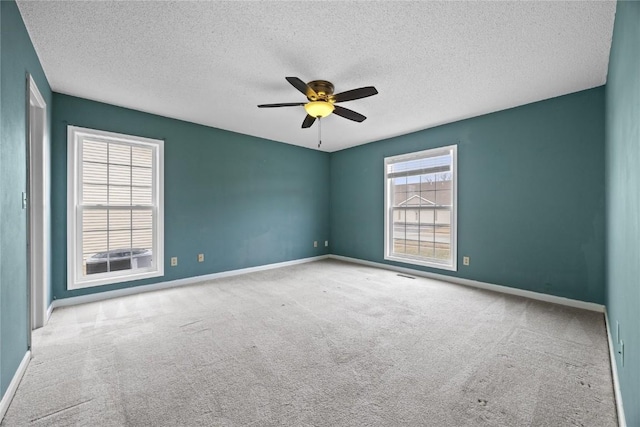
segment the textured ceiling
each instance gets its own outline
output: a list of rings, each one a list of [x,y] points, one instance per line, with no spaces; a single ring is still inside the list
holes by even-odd
[[[332,81],[338,92],[372,84],[380,92],[376,96],[340,104],[369,117],[360,124],[332,115],[322,120],[323,151],[336,150],[602,85],[606,77],[615,11],[615,1],[593,2],[275,2],[117,2],[17,1],[46,74],[54,91],[310,148],[317,148],[317,122],[311,129],[300,129],[305,113],[303,107],[257,109],[256,104],[305,101],[304,97],[284,79],[294,75],[305,81],[321,79]]]

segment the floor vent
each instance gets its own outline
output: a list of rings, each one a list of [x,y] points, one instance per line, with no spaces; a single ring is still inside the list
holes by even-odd
[[[397,274],[397,276],[398,276],[411,279],[415,279],[416,278],[408,275],[402,274]]]

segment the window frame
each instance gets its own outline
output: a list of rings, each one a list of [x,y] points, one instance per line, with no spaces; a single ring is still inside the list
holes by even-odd
[[[432,148],[425,150],[387,157],[384,158],[384,173],[383,173],[384,185],[384,259],[390,261],[398,262],[439,269],[451,271],[457,271],[457,207],[458,203],[457,196],[458,171],[457,158],[457,144],[452,145]],[[391,189],[391,179],[387,178],[388,165],[402,162],[439,156],[449,154],[452,156],[451,162],[452,172],[452,196],[451,241],[450,245],[451,257],[451,264],[445,264],[431,261],[426,258],[421,258],[407,255],[401,256],[394,254],[391,246],[393,242],[393,228],[389,223],[393,224],[393,202],[390,198],[393,193]]]
[[[164,272],[164,140],[154,139],[68,125],[67,132],[67,289],[71,290],[87,288],[163,276]],[[90,277],[82,274],[82,222],[79,217],[83,209],[96,209],[96,205],[80,206],[82,187],[82,142],[86,138],[107,143],[114,143],[132,146],[141,146],[153,148],[152,185],[152,203],[151,211],[154,219],[152,232],[153,236],[152,252],[153,256],[153,265],[146,268],[123,270],[94,274]],[[136,210],[136,205],[131,205],[132,210]],[[147,206],[138,209],[149,210]]]

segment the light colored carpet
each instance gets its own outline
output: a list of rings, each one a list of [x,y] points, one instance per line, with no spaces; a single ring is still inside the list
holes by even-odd
[[[403,278],[393,272],[329,260],[211,281],[201,285],[177,288],[55,310],[48,325],[33,334],[34,357],[1,426],[43,425],[50,426],[451,426],[616,426],[616,418],[604,322],[601,314],[419,278]]]

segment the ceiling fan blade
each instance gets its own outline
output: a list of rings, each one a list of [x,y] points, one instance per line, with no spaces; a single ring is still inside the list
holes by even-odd
[[[302,128],[308,128],[312,126],[316,119],[315,117],[308,115],[307,115],[304,120],[302,124]]]
[[[335,95],[335,102],[342,102],[354,100],[363,98],[371,96],[378,94],[378,92],[375,87],[371,86],[363,87],[343,92]]]
[[[315,91],[304,82],[300,79],[296,77],[286,77],[286,80],[293,86],[306,96],[309,97],[313,96],[317,98],[317,95]]]
[[[298,103],[286,103],[268,104],[264,104],[258,105],[258,108],[266,108],[281,107],[298,106],[302,106],[306,104],[304,103],[296,102]]]
[[[333,113],[350,120],[358,122],[363,122],[366,118],[366,116],[360,114],[352,110],[336,105],[334,110]]]

